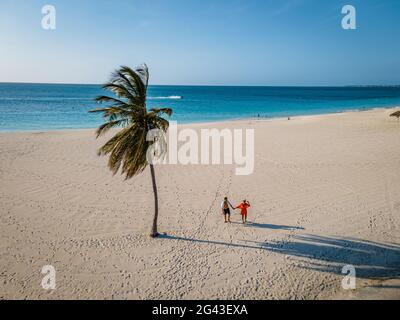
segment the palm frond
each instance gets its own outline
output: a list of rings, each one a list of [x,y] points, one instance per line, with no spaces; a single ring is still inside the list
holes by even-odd
[[[124,85],[112,82],[110,82],[103,85],[103,89],[113,92],[118,98],[125,98],[131,100],[137,100],[138,98],[138,96],[132,94]]]
[[[103,115],[104,117],[108,117],[112,115],[128,116],[131,115],[132,112],[133,111],[126,108],[125,109],[125,105],[111,105],[111,106],[103,108],[100,108],[88,111],[91,113],[103,113]]]
[[[128,106],[128,105],[127,101],[124,101],[120,99],[114,98],[116,97],[111,97],[103,95],[96,97],[95,100],[98,103],[111,103],[111,102],[115,104],[119,104]]]
[[[123,66],[112,74],[111,81],[103,86],[104,89],[115,94],[115,97],[104,95],[98,96],[95,101],[106,105],[102,108],[89,111],[95,113],[102,113],[103,117],[107,119],[96,131],[97,137],[101,136],[112,128],[121,127],[123,128],[118,132],[101,147],[98,151],[98,155],[109,155],[108,166],[115,175],[121,168],[121,172],[128,179],[139,173],[145,169],[147,165],[147,151],[153,142],[146,140],[147,134],[149,130],[158,128],[164,131],[168,130],[169,122],[161,116],[172,116],[172,109],[168,108],[153,108],[147,112],[146,103],[149,74],[146,64],[138,67],[134,70],[126,66]]]
[[[128,79],[132,86],[133,87],[135,88],[137,96],[144,102],[146,101],[147,96],[148,78],[149,78],[148,74],[148,70],[146,65],[139,67],[134,70],[126,66],[122,66],[120,70],[121,73]]]
[[[125,73],[121,70],[117,70],[112,74],[112,78],[110,82],[126,87],[127,90],[131,92],[132,96],[136,96],[139,95],[138,88],[137,89],[136,83],[132,82]]]
[[[100,136],[105,134],[106,132],[112,128],[118,127],[122,127],[128,123],[128,119],[120,119],[116,120],[112,120],[103,124],[99,127],[97,128],[96,133],[96,138],[100,137]]]
[[[170,117],[172,115],[173,111],[171,108],[153,108],[149,110],[151,111],[149,112],[153,112],[158,115],[161,114],[165,114]]]
[[[147,65],[145,64],[143,64],[139,66],[134,70],[126,66],[122,66],[121,69],[122,72],[133,78],[139,77],[144,86],[145,90],[147,90],[149,78],[149,74]]]

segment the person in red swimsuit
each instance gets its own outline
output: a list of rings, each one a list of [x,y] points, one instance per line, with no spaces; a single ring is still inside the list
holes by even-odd
[[[236,208],[241,209],[241,213],[243,225],[244,224],[247,222],[247,210],[250,206],[250,204],[245,198],[242,203],[237,206]]]

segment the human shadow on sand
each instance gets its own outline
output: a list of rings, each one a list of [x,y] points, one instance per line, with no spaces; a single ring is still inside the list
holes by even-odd
[[[400,277],[400,246],[397,244],[386,244],[353,238],[326,237],[313,235],[295,235],[291,237],[289,241],[267,242],[247,241],[243,241],[235,243],[219,241],[194,239],[174,236],[170,235],[162,235],[161,238],[166,239],[222,246],[233,248],[252,249],[261,251],[268,251],[297,258],[299,267],[317,271],[341,274],[343,266],[348,265],[353,265],[356,270],[356,276],[360,278],[373,278],[380,279],[396,277]]]
[[[263,229],[282,230],[304,230],[304,228],[302,227],[292,226],[280,225],[268,224],[264,224],[252,222],[247,222],[247,223],[243,225],[243,223],[239,222],[230,222],[233,224],[238,224],[242,225],[247,228],[259,228]]]

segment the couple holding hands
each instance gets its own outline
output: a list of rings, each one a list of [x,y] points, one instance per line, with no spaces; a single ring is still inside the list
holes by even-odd
[[[247,210],[250,206],[250,204],[246,199],[241,202],[237,207],[232,206],[230,202],[227,197],[225,197],[221,204],[222,213],[223,213],[225,219],[225,223],[230,222],[230,206],[233,210],[237,209],[241,209],[241,213],[242,219],[243,224],[247,222]]]

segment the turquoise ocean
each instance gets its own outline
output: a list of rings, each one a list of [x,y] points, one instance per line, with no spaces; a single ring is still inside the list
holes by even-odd
[[[361,110],[400,106],[400,87],[246,87],[210,86],[150,86],[148,94],[148,107],[168,107],[173,109],[174,113],[171,119],[183,123],[208,122],[256,117],[269,118],[332,113],[354,110]],[[92,100],[97,96],[105,93],[100,85],[37,84],[0,83],[0,131],[26,131],[89,128],[94,128],[103,122],[100,115],[87,113],[88,111],[99,106]]]

